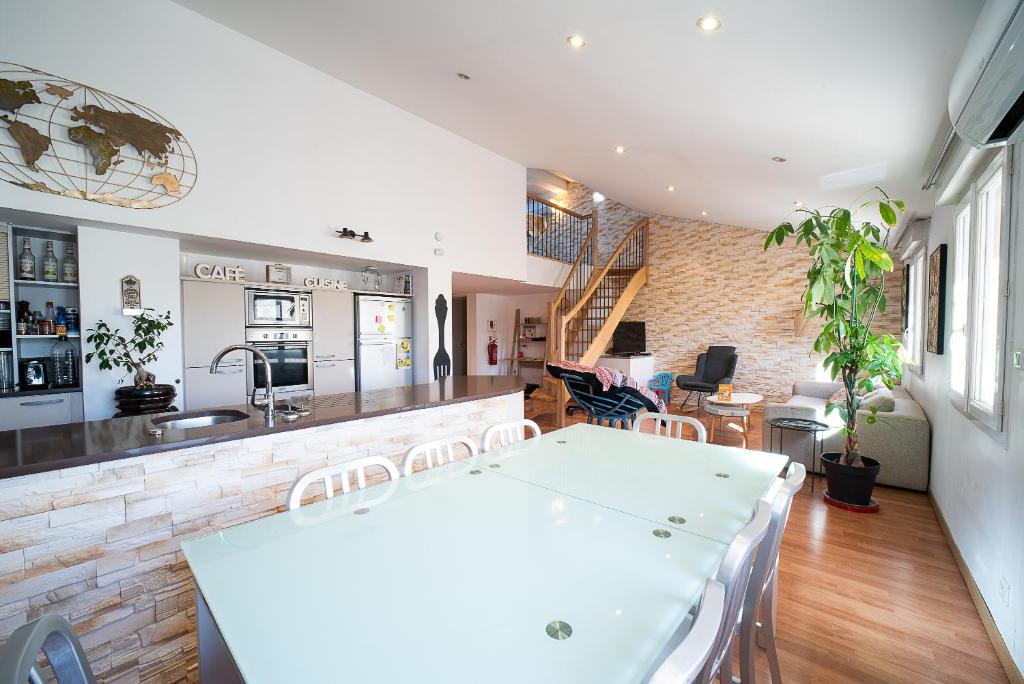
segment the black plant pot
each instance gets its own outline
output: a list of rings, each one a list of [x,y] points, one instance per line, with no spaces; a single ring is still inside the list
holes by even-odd
[[[860,456],[864,466],[851,466],[841,463],[842,453],[831,452],[822,454],[821,460],[826,476],[828,487],[825,498],[850,507],[877,508],[877,503],[871,497],[881,463],[872,458]]]
[[[118,411],[113,417],[119,417],[177,411],[177,408],[171,405],[176,397],[176,390],[173,385],[163,384],[157,384],[150,388],[130,386],[119,387],[115,392],[115,399]]]

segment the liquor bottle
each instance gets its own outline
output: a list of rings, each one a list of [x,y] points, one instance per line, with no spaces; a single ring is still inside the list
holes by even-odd
[[[42,280],[49,282],[57,282],[59,272],[58,261],[54,253],[52,241],[46,241],[46,253],[43,258],[42,263]]]
[[[62,263],[62,281],[69,283],[78,283],[78,266],[74,251],[74,243],[68,242],[66,246],[65,256]]]
[[[23,336],[28,334],[29,326],[28,317],[29,315],[27,311],[19,313],[17,320],[16,334],[19,336]]]
[[[46,312],[40,327],[39,335],[54,335],[56,324],[56,316],[53,304],[53,302],[47,302],[46,307]]]
[[[36,280],[35,258],[31,250],[29,238],[23,238],[23,249],[19,257],[18,264],[18,279],[27,280]]]

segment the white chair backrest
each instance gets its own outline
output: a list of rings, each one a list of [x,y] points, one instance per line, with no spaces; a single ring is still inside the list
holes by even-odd
[[[771,505],[764,501],[759,501],[753,517],[737,535],[729,546],[716,574],[715,579],[725,587],[725,601],[721,628],[711,657],[704,672],[708,679],[718,667],[718,663],[725,657],[731,656],[731,645],[751,574],[753,556],[766,536],[772,515]]]
[[[725,593],[725,587],[713,578],[708,578],[697,614],[683,640],[660,665],[648,681],[649,684],[688,684],[695,681],[705,667],[716,643],[723,620]]]
[[[642,425],[645,421],[654,421],[653,434],[679,438],[683,438],[683,425],[690,425],[696,430],[698,442],[707,443],[707,432],[705,426],[698,420],[692,417],[663,413],[648,413],[639,414],[633,423],[633,431],[640,432]]]
[[[758,549],[744,602],[743,613],[745,620],[755,615],[765,585],[771,580],[776,568],[783,536],[794,497],[804,484],[807,469],[801,463],[792,462],[787,470],[786,476],[769,503],[771,511],[771,518],[765,538]]]
[[[332,498],[335,494],[333,480],[334,476],[340,476],[342,493],[348,493],[351,489],[350,475],[354,472],[356,476],[358,489],[364,489],[366,485],[366,470],[371,467],[378,467],[383,468],[392,480],[398,479],[400,475],[398,469],[390,459],[377,456],[372,456],[314,470],[298,478],[290,490],[287,499],[289,510],[294,510],[300,507],[302,496],[306,488],[320,480],[324,483],[325,498]]]
[[[540,437],[542,433],[538,424],[530,419],[524,419],[516,421],[494,425],[487,428],[482,437],[480,449],[481,453],[497,448],[501,448],[520,441],[527,439],[526,434],[528,428],[532,433],[532,437]],[[498,437],[498,444],[494,446],[495,437]]]
[[[451,463],[456,460],[454,447],[462,443],[467,449],[471,457],[478,454],[476,444],[467,436],[453,436],[428,442],[413,446],[406,452],[403,470],[405,477],[413,473],[415,462],[421,458],[425,460],[425,467],[429,469],[447,463]]]

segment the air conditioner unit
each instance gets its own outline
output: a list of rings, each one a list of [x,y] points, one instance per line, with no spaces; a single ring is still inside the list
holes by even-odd
[[[1016,143],[1024,138],[1024,23],[1024,0],[988,0],[982,9],[951,83],[948,105],[950,118],[957,133],[975,147],[986,147]]]

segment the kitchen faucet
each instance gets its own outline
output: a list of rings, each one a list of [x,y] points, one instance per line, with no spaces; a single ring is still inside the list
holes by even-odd
[[[263,409],[268,425],[272,425],[274,416],[274,397],[272,379],[272,372],[269,360],[263,352],[254,346],[245,344],[238,344],[226,347],[216,354],[210,365],[210,373],[215,374],[222,358],[229,353],[237,350],[250,352],[263,363],[265,370],[265,400],[257,402],[256,397],[256,389],[254,386],[250,399],[250,406]]]

